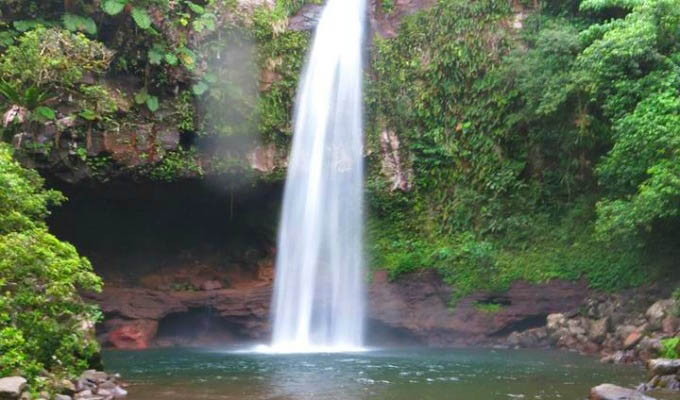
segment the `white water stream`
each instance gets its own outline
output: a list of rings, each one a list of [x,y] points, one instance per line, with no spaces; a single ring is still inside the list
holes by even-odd
[[[362,91],[362,62],[365,9],[365,0],[328,0],[316,31],[312,49],[298,91],[293,144],[289,163],[279,235],[273,307],[273,339],[268,351],[279,352],[360,351],[363,342],[364,306],[362,238],[363,160]]]

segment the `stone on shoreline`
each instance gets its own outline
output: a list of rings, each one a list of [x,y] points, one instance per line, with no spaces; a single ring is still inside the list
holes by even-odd
[[[25,387],[27,382],[23,377],[15,376],[11,377],[0,378],[0,399],[16,399],[20,396],[22,391]]]
[[[625,388],[610,384],[603,384],[591,389],[589,400],[656,400],[653,398],[645,395],[635,390]]]
[[[659,359],[652,359],[647,362],[647,367],[650,372],[651,376],[659,376],[677,374],[680,370],[680,359],[665,359],[661,358]]]

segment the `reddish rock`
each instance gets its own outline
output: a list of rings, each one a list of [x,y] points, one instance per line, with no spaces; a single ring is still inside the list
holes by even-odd
[[[253,339],[263,339],[269,333],[269,312],[272,288],[269,284],[239,289],[222,289],[206,291],[186,291],[180,292],[160,291],[138,288],[118,288],[108,287],[100,294],[86,294],[89,299],[98,302],[107,320],[102,326],[106,342],[115,348],[128,349],[141,349],[153,345],[159,321],[171,314],[188,312],[189,310],[205,308],[213,310],[217,316],[230,322],[236,335]]]
[[[559,281],[536,285],[520,282],[514,283],[506,293],[479,293],[460,299],[454,308],[450,307],[451,290],[434,271],[415,273],[391,282],[384,271],[377,274],[369,289],[368,311],[369,323],[376,323],[385,328],[408,332],[417,341],[431,345],[460,345],[496,343],[513,331],[520,331],[543,326],[548,314],[573,311],[581,305],[587,291],[584,283]],[[171,291],[140,288],[124,288],[106,287],[103,293],[87,295],[90,299],[99,303],[107,320],[100,328],[100,335],[113,346],[124,348],[141,348],[157,344],[154,330],[165,317],[207,308],[217,317],[227,322],[231,333],[235,337],[253,340],[264,340],[269,336],[270,326],[271,279],[237,284],[228,289]],[[487,301],[502,304],[498,312],[479,311],[478,303]],[[548,338],[542,329],[536,343]],[[130,324],[135,321],[141,321],[139,325]]]
[[[628,350],[632,348],[638,344],[642,338],[642,332],[639,330],[635,330],[628,335],[624,341],[623,345],[624,349]]]
[[[155,337],[158,327],[158,322],[154,320],[133,320],[122,325],[108,334],[108,340],[115,348],[122,349],[138,350],[148,348],[151,340]]]

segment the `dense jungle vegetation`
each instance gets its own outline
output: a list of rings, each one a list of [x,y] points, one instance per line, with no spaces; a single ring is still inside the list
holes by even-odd
[[[593,288],[611,290],[651,281],[661,274],[669,278],[678,246],[680,105],[680,3],[674,0],[597,0],[544,2],[526,16],[518,33],[510,26],[525,17],[504,1],[487,0],[471,2],[441,1],[432,9],[408,18],[396,39],[376,41],[369,96],[374,138],[385,129],[398,131],[413,179],[410,193],[389,193],[377,173],[371,174],[369,203],[375,214],[371,224],[377,266],[386,266],[393,277],[426,266],[437,269],[455,288],[458,297],[476,289],[500,290],[516,279],[541,281],[553,278],[586,279]]]
[[[586,279],[594,289],[611,290],[640,284],[670,274],[678,252],[680,196],[680,0],[549,0],[514,4],[504,0],[440,0],[435,6],[405,18],[397,37],[373,39],[366,81],[369,239],[372,266],[387,269],[393,278],[423,268],[436,268],[455,289],[455,298],[475,290],[503,290],[514,280]],[[76,289],[96,290],[101,284],[74,248],[48,234],[43,221],[48,207],[64,200],[58,193],[44,189],[37,173],[19,166],[15,158],[44,172],[83,170],[86,178],[105,181],[122,172],[144,179],[163,180],[222,173],[250,173],[242,153],[252,143],[272,144],[284,154],[290,140],[292,104],[310,33],[287,30],[287,21],[306,1],[278,0],[274,7],[239,8],[236,0],[4,0],[0,6],[0,108],[3,114],[1,139],[0,168],[0,375],[22,372],[39,388],[44,370],[67,375],[84,368],[97,349],[87,330],[74,328],[97,318],[96,311],[80,303]],[[97,147],[104,133],[119,137],[128,146],[132,132],[138,150],[142,131],[158,134],[169,126],[179,131],[179,143],[169,147],[144,135],[145,148],[129,158],[116,158]],[[394,190],[381,167],[381,133],[395,131],[409,188]],[[379,12],[392,13],[393,1],[378,1]],[[265,179],[282,179],[281,167]]]

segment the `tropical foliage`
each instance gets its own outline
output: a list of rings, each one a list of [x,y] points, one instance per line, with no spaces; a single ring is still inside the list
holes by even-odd
[[[101,284],[87,260],[79,256],[74,247],[57,239],[48,232],[44,222],[49,206],[58,204],[65,199],[60,193],[44,189],[42,180],[35,171],[22,168],[13,158],[7,145],[0,143],[0,250],[0,376],[19,374],[26,376],[35,390],[52,385],[54,379],[48,380],[47,372],[57,377],[69,377],[87,368],[98,353],[98,346],[94,336],[94,324],[99,315],[96,307],[85,303],[80,297],[79,290],[99,290]]]
[[[607,1],[559,2],[544,2],[521,20],[522,29],[512,28],[519,17],[503,2],[489,0],[476,2],[440,1],[435,7],[408,18],[396,39],[377,41],[369,97],[372,112],[371,145],[379,154],[381,132],[394,129],[402,140],[402,167],[414,171],[411,192],[389,192],[377,158],[369,182],[373,219],[370,232],[374,240],[374,265],[387,267],[393,276],[424,267],[438,268],[460,295],[475,289],[501,290],[517,279],[540,281],[552,278],[587,279],[595,288],[610,289],[636,284],[651,278],[674,255],[677,219],[680,208],[678,158],[680,131],[678,102],[680,91],[680,21],[678,0]]]

